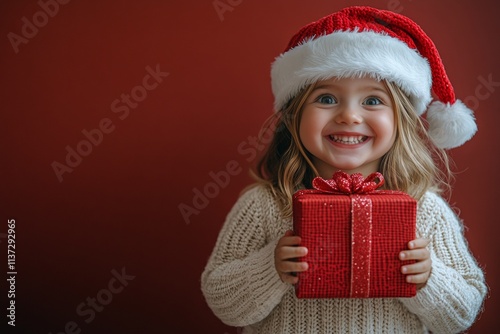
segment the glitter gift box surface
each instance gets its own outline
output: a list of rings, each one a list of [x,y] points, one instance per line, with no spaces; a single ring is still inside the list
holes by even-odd
[[[374,173],[365,179],[359,174],[350,175],[338,171],[330,181],[315,177],[313,184],[316,189],[297,191],[293,197],[293,215],[294,233],[302,238],[301,246],[308,247],[308,255],[297,259],[308,263],[309,267],[307,271],[298,273],[299,280],[295,287],[297,298],[356,298],[411,297],[416,295],[416,285],[405,282],[405,276],[401,272],[401,266],[414,261],[400,261],[399,253],[407,248],[408,242],[415,239],[416,219],[416,200],[402,192],[379,190],[374,190],[384,183],[381,173]],[[379,183],[373,181],[378,179]]]

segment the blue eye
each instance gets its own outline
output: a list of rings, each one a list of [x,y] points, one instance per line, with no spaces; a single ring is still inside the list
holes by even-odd
[[[324,104],[335,104],[337,102],[335,98],[331,95],[322,95],[317,98],[317,100],[318,102]]]
[[[374,97],[368,97],[364,102],[365,105],[373,106],[382,104],[382,103],[381,99]]]

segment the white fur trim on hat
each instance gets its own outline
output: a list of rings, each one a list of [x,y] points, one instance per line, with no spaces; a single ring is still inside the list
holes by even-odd
[[[272,66],[271,75],[273,93],[275,97],[274,107],[277,112],[303,88],[309,84],[322,80],[326,80],[335,77],[356,77],[369,76],[380,80],[384,79],[395,83],[408,95],[418,114],[422,114],[432,99],[431,94],[431,86],[432,82],[431,71],[428,61],[405,43],[396,38],[381,33],[353,30],[355,31],[339,31],[308,40],[277,57]]]
[[[448,149],[460,146],[470,139],[477,132],[477,127],[473,113],[462,101],[456,100],[454,104],[445,103],[438,101],[434,101],[429,107],[427,113],[427,118],[429,125],[428,133],[431,139],[436,146],[443,149]]]

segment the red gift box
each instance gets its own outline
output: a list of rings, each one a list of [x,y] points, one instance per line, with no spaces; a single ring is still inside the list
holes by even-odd
[[[375,190],[385,182],[381,173],[373,173],[364,180],[361,174],[348,175],[342,172],[336,172],[330,181],[318,177],[313,180],[314,189],[297,191],[293,197],[293,221],[295,234],[301,237],[301,246],[307,247],[309,254],[297,260],[309,263],[308,271],[298,273],[299,281],[295,286],[296,296],[300,298],[367,298],[390,297],[411,297],[416,295],[416,284],[406,283],[405,276],[401,272],[401,266],[415,261],[401,261],[398,253],[407,248],[407,243],[415,239],[416,223],[416,200],[405,193],[396,191]]]

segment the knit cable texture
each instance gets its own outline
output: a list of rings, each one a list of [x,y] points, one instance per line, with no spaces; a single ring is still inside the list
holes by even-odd
[[[263,186],[256,186],[245,193],[239,198],[229,213],[201,278],[201,288],[207,302],[217,317],[228,325],[244,327],[243,333],[320,333],[425,333],[430,330],[434,333],[457,333],[470,327],[480,311],[487,291],[483,274],[469,250],[463,234],[461,222],[443,199],[430,191],[419,201],[417,216],[417,235],[429,238],[431,242],[428,247],[431,253],[432,267],[430,278],[415,298],[337,299],[296,299],[292,284],[282,283],[274,267],[274,251],[277,241],[292,225],[291,219],[282,219],[277,204],[270,191]]]

